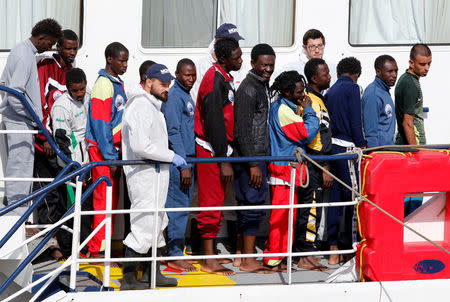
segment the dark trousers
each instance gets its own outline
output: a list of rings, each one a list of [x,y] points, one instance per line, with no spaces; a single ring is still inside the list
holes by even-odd
[[[36,212],[38,224],[53,224],[59,221],[66,212],[67,210],[67,191],[65,185],[62,185],[57,188],[49,192],[45,198],[41,201],[40,205],[36,208]],[[34,178],[55,178],[61,169],[56,162],[56,157],[48,158],[45,155],[35,154],[34,171]],[[57,239],[63,254],[70,255],[71,251],[71,234],[65,230],[61,229],[56,234]],[[33,192],[49,184],[46,182],[33,182]]]
[[[352,222],[354,210],[354,206],[347,206],[343,207],[329,207],[327,214],[327,230],[328,240],[330,245],[338,245],[339,249],[346,249],[351,248],[352,242]],[[348,160],[338,160],[336,161],[331,161],[331,172],[349,186],[352,187],[352,184]],[[334,181],[330,193],[330,202],[352,201],[352,192],[340,184],[336,181]],[[338,146],[333,144],[332,147],[332,154],[342,153],[347,151],[345,147]],[[357,182],[358,180],[358,171],[356,161],[354,161],[356,171],[355,176]],[[344,215],[345,219],[343,222],[343,231],[340,232],[341,221]]]
[[[189,212],[167,212],[168,218],[169,220],[167,228],[167,236],[168,256],[182,256],[185,245],[185,234],[189,216]],[[166,204],[166,208],[170,208],[191,207],[194,185],[194,178],[193,176],[191,188],[187,189],[181,188],[180,171],[174,165],[170,165],[170,179]],[[194,176],[194,171],[192,171],[192,175]]]
[[[262,181],[261,185],[258,189],[251,187],[249,183],[250,179],[250,168],[248,164],[243,164],[240,163],[232,165],[234,170],[236,198],[239,206],[260,205],[264,204],[268,194],[267,173],[267,167],[266,163],[259,163],[258,165],[262,173]],[[259,228],[259,225],[264,215],[265,211],[263,210],[241,210],[237,212],[237,228],[239,233],[243,233],[245,235],[256,236]]]
[[[322,211],[322,208],[311,207],[309,208],[299,208],[297,211],[295,229],[293,247],[294,252],[302,252],[315,251],[316,249],[315,244],[317,233],[320,223]],[[308,165],[309,173],[309,187],[299,190],[299,204],[318,203],[322,203],[323,199],[323,184],[322,171],[313,165]]]

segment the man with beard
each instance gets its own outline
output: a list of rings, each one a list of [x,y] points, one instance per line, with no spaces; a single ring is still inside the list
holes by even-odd
[[[251,62],[252,68],[237,90],[234,109],[235,124],[234,131],[236,156],[270,156],[270,142],[268,124],[268,114],[270,106],[269,87],[269,82],[275,66],[275,52],[269,44],[258,44],[251,50]],[[235,180],[236,199],[239,205],[243,206],[264,204],[268,194],[267,173],[267,164],[263,162],[252,162],[248,163],[237,163],[233,165]],[[238,237],[237,248],[239,253],[250,254],[254,253],[256,236],[258,232],[259,225],[264,215],[265,210],[245,210],[237,212],[237,225]],[[234,262],[234,266],[239,266],[240,270],[256,273],[274,273],[253,258],[237,258]]]
[[[129,54],[128,49],[122,44],[118,42],[113,42],[106,47],[105,51],[106,67],[99,71],[99,75],[92,89],[88,119],[86,129],[86,139],[89,143],[89,154],[91,162],[110,160],[117,160],[121,158],[121,134],[123,109],[127,100],[127,97],[124,90],[124,84],[118,75],[122,75],[126,72]],[[109,177],[112,182],[113,191],[112,202],[112,209],[116,209],[117,205],[119,181],[121,172],[121,167],[96,166],[92,170],[92,179],[94,183],[98,177],[104,176]],[[105,229],[103,226],[94,236],[88,244],[88,257],[99,257],[104,250],[105,244]],[[103,181],[95,190],[93,196],[93,206],[94,210],[106,210],[106,185]],[[93,217],[92,229],[94,229],[104,220],[105,214],[98,214]]]
[[[304,77],[295,71],[288,71],[280,74],[275,80],[271,88],[271,92],[276,92],[280,97],[271,105],[269,117],[269,130],[272,156],[291,156],[299,146],[303,149],[316,137],[319,127],[319,120],[311,106],[312,102],[310,98],[306,96],[304,91],[306,84]],[[272,209],[270,220],[269,236],[264,253],[287,253],[288,239],[288,223],[289,209]],[[285,205],[289,203],[291,168],[288,162],[273,162],[268,165],[272,197],[272,205]],[[274,271],[287,271],[286,267],[282,262],[283,256],[276,257],[264,257],[264,263]],[[295,187],[299,187],[305,180],[305,172],[302,179],[300,179],[301,169],[305,168],[304,164],[299,164],[296,169]],[[297,106],[303,107],[303,117],[299,116]],[[293,209],[293,223],[295,224],[297,209]],[[294,204],[297,204],[298,189],[294,195]]]
[[[327,109],[324,104],[324,98],[321,92],[329,88],[330,84],[331,78],[328,66],[323,59],[313,58],[306,63],[304,71],[309,85],[305,89],[307,96],[311,98],[313,108],[319,120],[319,131],[315,138],[306,146],[306,153],[314,155],[325,155],[330,154],[331,148],[331,139],[330,120]],[[321,208],[311,207],[313,208],[298,208],[293,248],[295,252],[309,252],[318,250],[315,244],[322,213]],[[300,199],[302,203],[321,203],[323,200],[323,190],[330,188],[333,180],[329,175],[313,165],[308,165],[309,173],[309,186],[300,191]],[[312,256],[307,256],[299,258],[298,265],[299,268],[324,271],[328,268],[319,263],[319,259]],[[326,169],[329,170],[329,163],[325,161],[318,162]],[[299,107],[299,112],[302,117],[304,111],[302,107]]]
[[[167,128],[165,118],[161,111],[161,104],[167,101],[170,84],[173,78],[166,66],[159,64],[154,64],[147,70],[144,88],[137,88],[134,94],[126,104],[123,117],[123,136],[122,143],[124,160],[140,160],[147,159],[167,163],[144,165],[128,165],[124,167],[131,204],[131,209],[152,209],[165,207],[169,183],[169,166],[171,161],[177,167],[182,167],[187,165],[183,158],[169,149]],[[151,248],[159,248],[165,245],[163,231],[166,227],[168,222],[166,213],[161,211],[157,217],[157,231],[154,230],[155,222],[155,213],[130,213],[130,220],[131,231],[124,240],[125,250],[125,257],[151,257]],[[149,277],[145,282],[141,282],[136,279],[137,267],[137,262],[124,262],[121,290],[142,289],[149,288],[149,283],[151,279],[151,265],[147,265],[147,273]],[[164,277],[160,271],[160,262],[156,263],[156,286],[177,286],[177,279]],[[158,238],[153,238],[156,232]],[[151,245],[156,241],[156,246]],[[160,255],[159,249],[156,255]]]
[[[223,157],[231,156],[233,152],[231,145],[233,141],[234,115],[233,107],[234,101],[234,93],[233,78],[229,72],[240,70],[242,63],[242,52],[237,41],[233,38],[225,37],[216,42],[214,47],[217,61],[206,73],[200,86],[195,113],[196,156],[200,158]],[[200,207],[222,206],[226,195],[226,187],[233,179],[233,170],[230,162],[223,163],[204,163],[197,165],[198,183],[198,197]],[[221,226],[222,216],[222,211],[201,211],[198,215],[198,229],[202,238],[204,255],[215,255],[215,240]],[[235,274],[232,270],[225,268],[218,259],[204,259],[201,269],[206,272],[228,276]]]
[[[364,130],[368,148],[386,145],[394,145],[395,124],[396,122],[394,111],[394,104],[389,91],[395,84],[398,72],[398,68],[395,59],[388,55],[381,55],[375,59],[375,67],[376,75],[375,79],[365,90],[362,98]]]
[[[194,122],[195,104],[189,93],[193,86],[196,80],[196,66],[192,60],[185,58],[178,62],[175,74],[176,78],[174,85],[170,89],[168,97],[168,101],[162,104],[161,110],[165,115],[169,140],[169,148],[182,157],[195,157],[195,145]],[[174,166],[170,166],[170,181],[168,194],[166,204],[166,208],[183,207],[190,207],[193,194],[193,166],[189,164],[178,168]],[[189,212],[167,212],[169,220],[167,229],[168,245],[168,256],[183,256],[183,252],[185,243],[185,235]],[[196,267],[184,260],[176,260],[174,261],[168,261],[168,266],[183,271],[197,271]]]

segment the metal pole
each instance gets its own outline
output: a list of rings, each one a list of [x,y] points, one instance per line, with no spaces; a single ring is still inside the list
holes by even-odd
[[[290,207],[289,207],[288,230],[288,257],[287,262],[288,282],[289,286],[292,282],[292,273],[291,269],[292,265],[292,250],[293,228],[293,210],[294,201],[296,190],[295,184],[296,174],[296,167],[292,166],[291,166],[290,189],[289,199],[289,203]]]
[[[80,234],[81,217],[80,212],[81,214],[81,205],[82,187],[83,183],[78,176],[76,183],[76,188],[74,208],[73,234],[72,243],[72,251],[70,275],[70,284],[69,286],[71,290],[75,291],[76,287],[76,274],[78,266],[77,260],[78,258],[78,254]]]
[[[111,236],[112,216],[110,213],[106,213],[105,240],[105,260],[104,267],[103,282],[103,286],[109,287],[110,281],[110,269],[111,247]],[[106,210],[112,210],[112,184],[106,186]]]
[[[156,199],[154,218],[154,226],[152,242],[152,261],[153,265],[151,267],[151,289],[155,289],[156,287],[156,270],[157,260],[156,262],[158,243],[158,229],[157,231],[158,223],[158,215],[159,201],[160,195],[159,197],[160,185],[160,180],[161,176],[160,172],[160,164],[156,164],[155,168],[157,175]]]

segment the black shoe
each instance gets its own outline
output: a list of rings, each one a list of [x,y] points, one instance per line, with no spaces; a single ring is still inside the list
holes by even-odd
[[[165,277],[165,276],[161,274],[160,267],[160,263],[158,260],[156,263],[156,286],[159,287],[174,287],[178,285],[178,282],[176,278],[169,277]],[[146,262],[143,266],[143,275],[140,281],[143,284],[147,284],[150,288],[151,284],[151,271],[153,263],[154,262]],[[147,257],[151,257],[152,253],[152,249],[150,249],[148,253],[146,255]],[[158,258],[161,254],[160,250],[158,248],[157,253]]]
[[[119,290],[139,290],[148,289],[148,286],[140,282],[136,279],[137,267],[137,262],[123,262],[123,276],[122,283]],[[124,257],[128,258],[137,257],[141,257],[142,255],[136,252],[132,249],[126,246]]]

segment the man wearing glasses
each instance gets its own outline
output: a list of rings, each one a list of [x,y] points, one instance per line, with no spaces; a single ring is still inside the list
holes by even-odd
[[[299,59],[288,63],[279,69],[274,72],[274,76],[271,78],[276,78],[280,74],[285,71],[296,70],[299,74],[304,75],[304,69],[305,65],[310,59],[315,58],[323,59],[324,50],[325,46],[325,37],[319,30],[315,29],[310,29],[305,33],[303,37],[303,41],[302,50],[300,54]],[[336,65],[326,60],[329,70],[331,77],[331,81],[330,86],[334,84],[337,79],[336,72]]]

